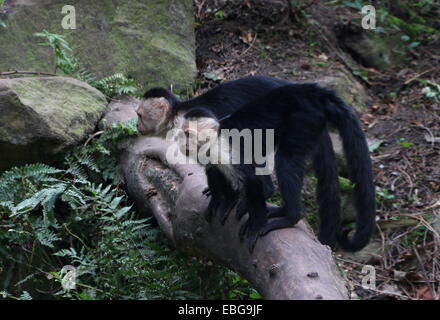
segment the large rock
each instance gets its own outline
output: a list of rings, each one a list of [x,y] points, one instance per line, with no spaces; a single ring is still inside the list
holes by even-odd
[[[339,41],[341,45],[347,52],[351,54],[354,59],[366,67],[373,68],[381,70],[385,70],[397,65],[401,64],[405,57],[405,49],[401,37],[403,34],[399,32],[389,33],[385,36],[383,33],[379,33],[369,30],[364,30],[358,20],[354,20],[347,24],[340,27],[340,31],[338,35]]]
[[[196,73],[193,0],[133,0],[129,1],[119,0],[105,0],[95,1],[75,0],[67,2],[62,0],[5,0],[5,14],[0,17],[7,24],[7,28],[0,28],[0,72],[12,69],[47,71],[54,71],[53,58],[50,48],[37,45],[43,39],[34,37],[33,33],[45,30],[65,36],[83,66],[101,77],[108,76],[116,72],[122,72],[136,79],[144,87],[173,85],[183,87],[191,85]],[[64,30],[60,24],[64,16],[61,12],[66,3],[76,8],[76,30]]]
[[[107,105],[107,101],[102,93],[86,84],[73,78],[55,77],[43,78],[0,79],[0,171],[19,165],[27,163],[42,162],[51,163],[60,152],[84,139],[95,127]]]
[[[344,71],[335,71],[330,75],[318,78],[311,82],[317,82],[320,86],[332,89],[349,105],[359,112],[364,112],[371,103],[371,100],[366,92],[364,88],[353,76],[348,73]]]

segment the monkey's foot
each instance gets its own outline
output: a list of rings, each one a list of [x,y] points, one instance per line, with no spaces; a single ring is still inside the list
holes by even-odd
[[[274,230],[285,228],[293,227],[303,216],[301,215],[297,215],[299,216],[290,216],[283,218],[278,219],[270,222],[260,229],[259,236],[264,236],[270,232]]]
[[[207,208],[205,212],[204,211],[204,216],[205,220],[209,223],[211,222],[214,215],[219,205],[219,203],[213,199],[211,197],[211,199]]]
[[[248,249],[251,254],[252,254],[256,244],[259,237],[258,233],[251,233],[253,234],[249,234],[245,242]]]
[[[248,205],[246,200],[241,200],[238,205],[237,207],[236,214],[236,219],[237,221],[241,220],[241,219],[248,211]]]
[[[285,217],[286,215],[285,207],[278,207],[272,206],[274,207],[268,207],[268,218],[274,218]]]
[[[204,216],[205,220],[209,223],[212,221],[213,213],[212,209],[209,206],[205,212],[204,211]]]
[[[250,253],[252,253],[259,236],[259,232],[252,232],[250,229],[250,225],[248,221],[246,221],[246,222],[242,224],[240,228],[239,233],[240,242],[244,242],[242,241],[245,240],[245,243]]]
[[[336,247],[337,238],[336,234],[332,235],[325,235],[325,236],[320,234],[318,237],[318,240],[324,245],[326,245],[329,246],[333,251]]]
[[[245,221],[241,226],[239,230],[239,237],[240,241],[243,241],[246,237],[248,233],[249,225],[249,221]]]
[[[238,199],[236,199],[229,202],[231,203],[227,204],[226,203],[226,199],[223,203],[225,204],[221,206],[220,207],[219,209],[220,213],[220,221],[221,225],[224,225],[231,212],[236,205],[238,201]]]

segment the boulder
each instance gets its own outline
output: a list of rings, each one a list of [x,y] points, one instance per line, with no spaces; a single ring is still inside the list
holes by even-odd
[[[331,75],[322,76],[318,78],[309,80],[306,82],[315,82],[321,86],[327,88],[334,90],[349,106],[353,107],[356,111],[361,112],[365,111],[371,103],[371,99],[369,98],[367,93],[363,86],[349,73],[347,71],[339,70],[334,70]]]
[[[63,77],[49,77],[45,78],[34,78],[0,79],[0,171],[28,163],[42,162],[47,163],[53,162],[58,154],[67,148],[82,141],[95,127],[106,107],[107,103],[105,96],[94,88],[76,79]]]
[[[7,28],[0,28],[0,71],[17,70],[48,72],[54,72],[54,58],[50,48],[37,45],[43,40],[32,35],[44,31],[64,35],[71,46],[82,67],[91,71],[99,77],[109,76],[117,72],[122,72],[138,81],[143,87],[175,85],[181,87],[186,87],[191,85],[196,74],[193,0],[133,0],[129,1],[117,0],[86,1],[76,0],[68,2],[60,0],[46,0],[42,1],[28,0],[6,0],[1,17]],[[66,15],[62,13],[62,9],[67,3],[75,8],[76,20],[76,29],[63,29],[61,22]]]
[[[354,20],[344,25],[340,26],[340,31],[338,36],[341,47],[345,49],[355,60],[364,66],[369,68],[373,68],[381,70],[386,70],[391,68],[396,65],[401,64],[405,57],[403,43],[401,39],[402,33],[398,32],[384,34],[375,32],[371,30],[364,30],[358,20]]]

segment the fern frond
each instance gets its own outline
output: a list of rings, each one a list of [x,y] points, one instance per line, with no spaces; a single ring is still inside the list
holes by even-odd
[[[84,68],[81,68],[76,72],[75,77],[80,80],[85,82],[92,86],[95,86],[97,81],[96,76],[90,71]]]

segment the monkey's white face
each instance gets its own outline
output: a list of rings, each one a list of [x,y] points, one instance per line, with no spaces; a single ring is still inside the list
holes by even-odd
[[[209,118],[190,118],[186,119],[181,119],[180,123],[183,136],[178,140],[180,150],[184,155],[192,157],[195,161],[199,160],[197,155],[204,154],[212,155],[210,154],[217,149],[218,141],[218,132],[219,124],[215,119]]]

